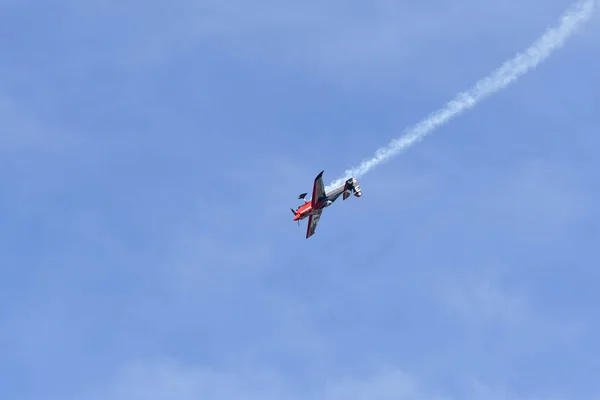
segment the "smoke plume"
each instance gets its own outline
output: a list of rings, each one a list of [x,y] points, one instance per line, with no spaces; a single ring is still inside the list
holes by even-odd
[[[341,185],[349,176],[359,178],[381,163],[389,159],[419,141],[432,132],[463,112],[473,107],[487,97],[505,88],[543,61],[558,49],[590,19],[597,5],[595,0],[588,0],[573,4],[560,18],[560,24],[548,30],[527,49],[506,62],[499,68],[487,77],[483,78],[467,91],[460,93],[442,108],[436,111],[414,126],[405,130],[402,136],[391,141],[388,145],[377,150],[375,154],[371,159],[363,161],[359,166],[346,170],[344,177],[332,182],[326,189]]]

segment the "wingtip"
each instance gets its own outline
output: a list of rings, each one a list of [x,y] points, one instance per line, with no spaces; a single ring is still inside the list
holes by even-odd
[[[324,170],[320,172],[315,179],[317,179],[321,178],[324,172]]]

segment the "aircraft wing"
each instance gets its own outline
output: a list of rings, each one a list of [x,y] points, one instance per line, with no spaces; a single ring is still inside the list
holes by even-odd
[[[321,209],[310,215],[308,220],[306,237],[307,239],[315,233],[317,225],[322,214],[322,209]]]
[[[314,183],[312,196],[311,201],[313,208],[319,201],[319,200],[326,196],[326,195],[322,178],[324,171],[320,172],[315,179]]]

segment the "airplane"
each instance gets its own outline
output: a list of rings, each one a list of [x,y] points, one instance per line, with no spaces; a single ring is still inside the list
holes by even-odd
[[[294,221],[299,221],[309,217],[306,235],[307,239],[314,234],[318,223],[324,208],[330,206],[341,194],[345,201],[352,193],[356,197],[360,197],[362,192],[357,180],[352,177],[346,180],[344,184],[327,192],[325,190],[322,177],[324,171],[321,171],[317,176],[314,181],[312,196],[311,201],[307,201],[305,198],[308,193],[301,193],[298,198],[304,200],[304,204],[300,206],[295,210],[292,207],[291,210],[294,215]]]

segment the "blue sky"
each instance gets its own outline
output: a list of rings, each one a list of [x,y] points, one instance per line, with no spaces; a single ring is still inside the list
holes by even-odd
[[[599,269],[600,210],[598,104],[600,62],[598,17],[536,70],[361,179],[364,195],[326,209],[315,236],[305,241],[306,222],[296,227],[289,210],[323,168],[328,183],[503,63],[542,34],[570,4],[567,0],[445,1],[302,2],[240,1],[4,1],[0,1],[0,115],[3,129],[0,138],[0,327],[0,398],[14,400],[361,399],[598,399]]]

